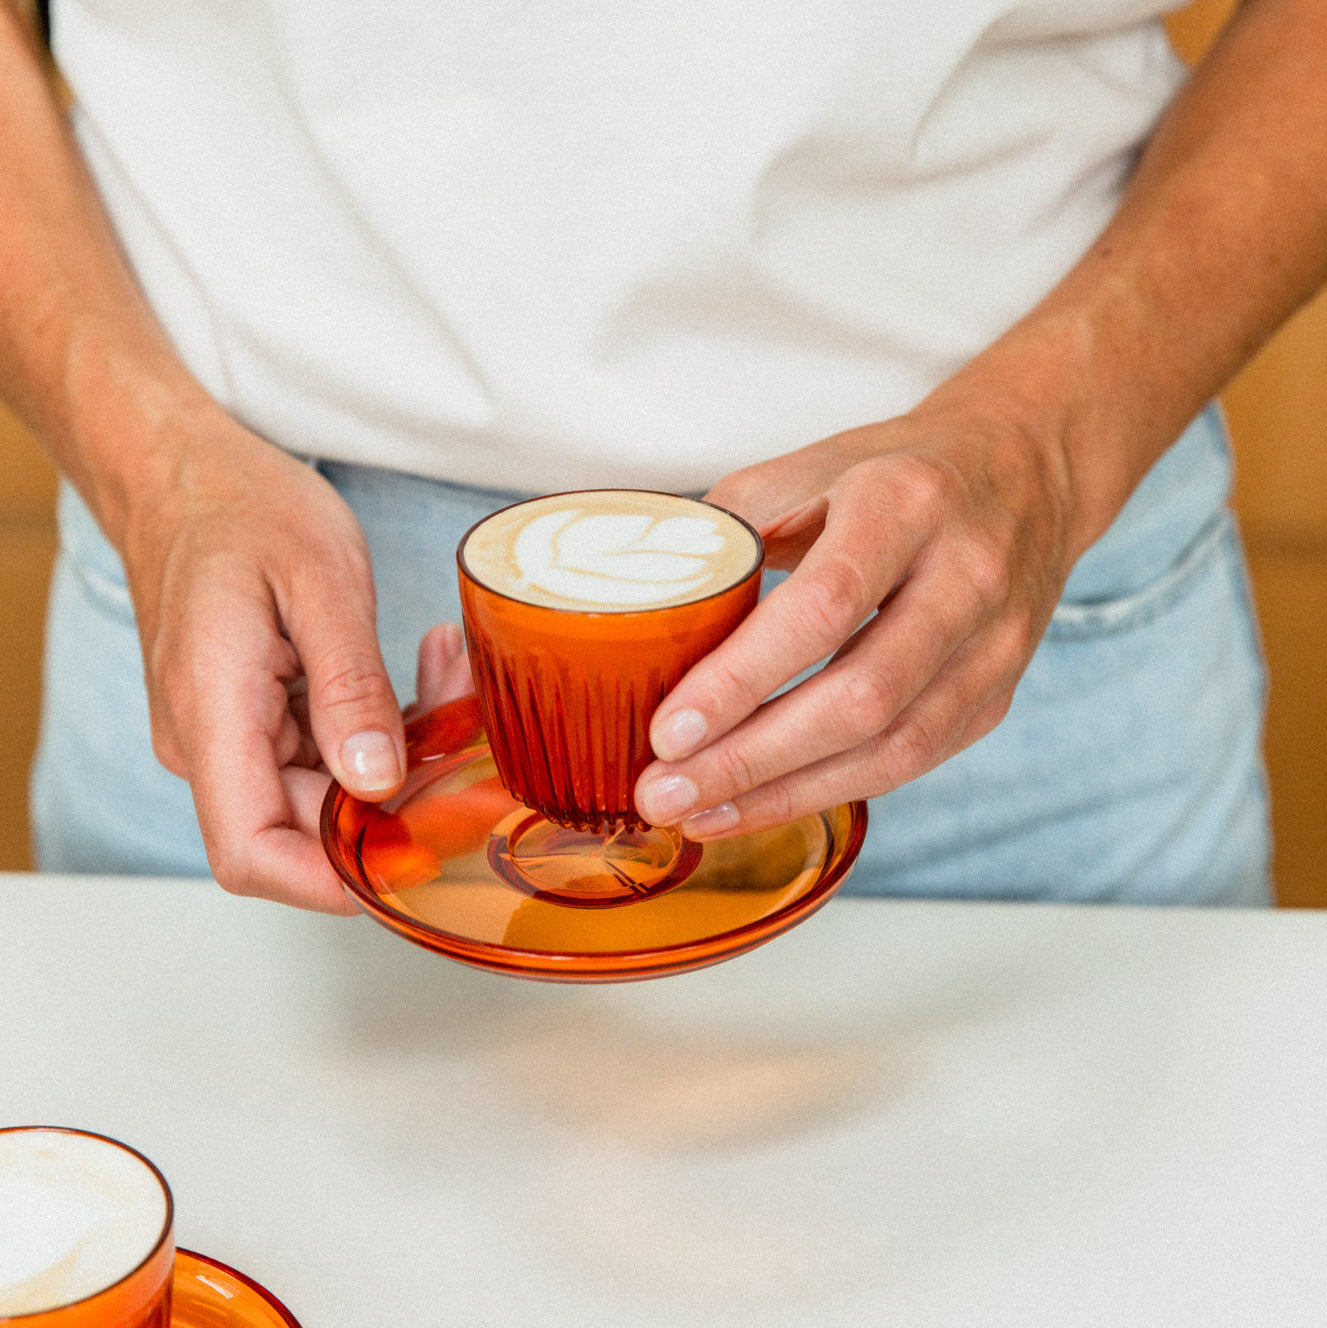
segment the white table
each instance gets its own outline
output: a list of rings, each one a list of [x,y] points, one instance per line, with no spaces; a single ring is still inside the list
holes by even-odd
[[[837,901],[800,928],[755,953],[700,973],[623,986],[567,989],[477,973],[409,946],[366,920],[342,921],[233,898],[198,882],[0,876],[0,1123],[68,1123],[116,1135],[154,1157],[173,1182],[180,1242],[243,1268],[284,1298],[306,1328],[431,1328],[435,1325],[781,1328],[1107,1326],[1323,1328],[1327,1315],[1327,915]]]

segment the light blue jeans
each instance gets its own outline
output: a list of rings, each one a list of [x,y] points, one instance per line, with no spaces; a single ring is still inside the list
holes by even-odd
[[[847,891],[875,895],[1257,905],[1269,900],[1267,801],[1260,747],[1265,680],[1236,530],[1224,506],[1229,462],[1221,419],[1213,408],[1198,418],[1149,476],[1110,531],[1079,563],[1006,718],[995,731],[930,774],[871,803],[869,837]],[[60,497],[62,548],[54,579],[48,633],[42,737],[32,785],[36,860],[47,870],[203,875],[208,871],[188,788],[153,759],[134,619],[119,561],[82,504],[66,486]],[[379,630],[390,673],[402,701],[412,696],[415,646],[432,622],[459,619],[453,551],[465,528],[517,495],[517,487],[479,492],[385,471],[324,463],[319,466],[356,511],[370,542],[379,594]]]

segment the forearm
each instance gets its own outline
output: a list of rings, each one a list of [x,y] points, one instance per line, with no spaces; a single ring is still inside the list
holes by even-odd
[[[143,296],[118,245],[26,27],[6,0],[0,0],[0,392],[49,450],[90,503],[118,547],[134,506],[180,463],[175,440],[191,431],[177,427],[181,420],[204,416],[217,409],[178,359]]]
[[[1327,7],[1318,0],[1249,0],[1161,120],[1137,167],[1117,215],[1083,259],[1038,307],[957,378],[961,389],[996,390],[1029,417],[1056,413],[1051,427],[1063,438],[1073,505],[1069,543],[1075,555],[1100,535],[1148,468],[1208,399],[1220,390],[1271,333],[1327,279]]]

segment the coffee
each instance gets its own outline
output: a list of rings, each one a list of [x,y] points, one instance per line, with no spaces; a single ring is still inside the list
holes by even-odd
[[[470,532],[461,548],[461,561],[471,576],[489,589],[529,604],[585,612],[627,612],[654,609],[695,601],[720,592],[751,574],[761,555],[758,540],[749,527],[725,511],[697,501],[665,493],[627,490],[591,490],[536,499],[502,510]]]
[[[35,1314],[86,1299],[120,1282],[140,1267],[168,1236],[171,1218],[168,1192],[156,1171],[138,1154],[105,1138],[57,1129],[0,1130],[0,1317]]]

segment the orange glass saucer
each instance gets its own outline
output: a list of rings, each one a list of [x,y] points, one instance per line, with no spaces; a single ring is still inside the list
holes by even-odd
[[[418,945],[476,967],[529,978],[568,982],[624,981],[683,972],[739,955],[784,932],[819,908],[848,876],[866,829],[866,804],[854,801],[764,832],[696,845],[663,831],[625,835],[587,850],[586,837],[553,825],[512,798],[499,782],[473,697],[446,704],[406,724],[408,778],[402,791],[381,805],[361,802],[333,783],[323,804],[321,830],[326,854],[358,905],[378,922]],[[520,856],[521,871],[513,871],[511,857]]]
[[[255,1282],[227,1265],[185,1249],[177,1249],[175,1255],[170,1328],[300,1328],[299,1323],[277,1299]]]

